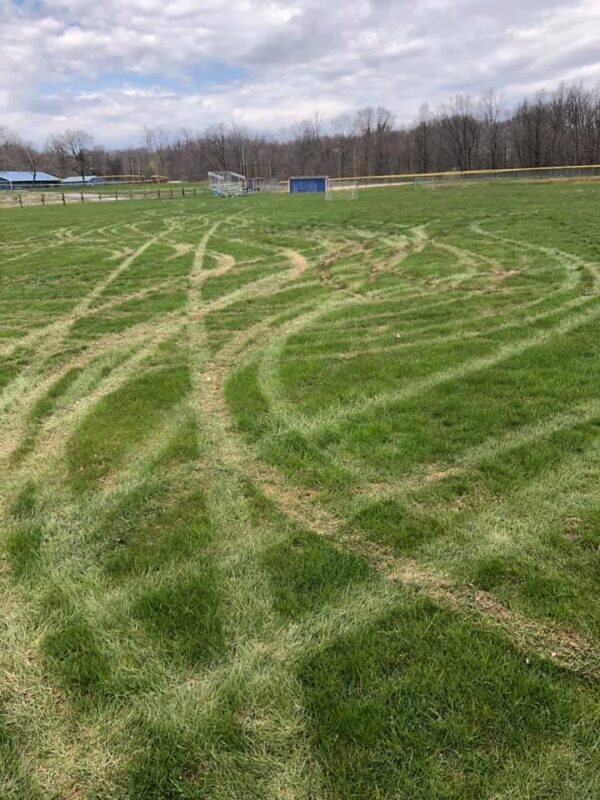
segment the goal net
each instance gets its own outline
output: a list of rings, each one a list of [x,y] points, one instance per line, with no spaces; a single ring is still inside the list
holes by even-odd
[[[326,200],[332,201],[334,198],[357,200],[358,196],[359,185],[358,181],[344,182],[342,183],[338,181],[337,188],[334,189],[335,183],[328,177],[326,187]]]
[[[225,197],[238,196],[247,192],[246,180],[245,176],[235,172],[229,171],[212,171],[208,173],[208,179],[209,189],[215,197]]]
[[[414,182],[415,190],[426,189],[430,189],[432,190],[436,188],[436,177],[415,177]]]

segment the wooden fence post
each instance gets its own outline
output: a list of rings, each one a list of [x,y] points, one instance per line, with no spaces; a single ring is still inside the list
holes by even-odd
[[[20,193],[18,196],[18,199],[20,207],[23,207],[22,197]]]
[[[170,192],[170,198],[173,199],[173,190],[171,187]]]
[[[65,205],[66,205],[66,201],[64,192],[62,193],[61,194],[62,200],[62,204]]]
[[[99,191],[98,196],[99,202],[102,202],[102,193],[100,192]]]
[[[41,202],[44,207],[45,205],[45,195],[42,193],[40,196]]]
[[[84,203],[84,194],[85,193],[81,192],[80,191],[81,203]]]
[[[117,203],[119,199],[118,196],[118,192],[115,192],[115,200]]]

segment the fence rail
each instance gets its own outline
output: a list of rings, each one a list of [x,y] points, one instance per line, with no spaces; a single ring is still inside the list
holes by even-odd
[[[600,178],[600,165],[561,165],[563,166],[506,168],[491,170],[478,170],[396,174],[330,178],[330,184],[335,188],[374,187],[395,186],[412,184],[421,179],[435,179],[436,184],[488,180],[526,180]],[[0,190],[0,207],[23,207],[39,205],[70,205],[76,203],[91,203],[118,202],[130,200],[158,200],[209,194],[209,187],[170,187],[158,184],[156,189],[145,188],[137,190],[92,191],[88,188],[84,191],[62,191],[55,189],[41,190]],[[260,188],[264,192],[287,191],[287,182],[274,181]]]
[[[345,186],[349,187],[356,183],[361,187],[400,185],[410,184],[420,178],[435,178],[437,182],[460,182],[482,180],[506,180],[525,179],[532,180],[578,178],[593,178],[600,177],[600,165],[561,165],[563,166],[506,168],[490,170],[447,171],[443,172],[409,173],[374,176],[338,177],[329,179],[334,185],[340,188]]]
[[[154,200],[173,199],[208,194],[208,189],[204,187],[181,188],[177,187],[165,187],[163,184],[162,188],[138,190],[121,190],[93,192],[88,189],[84,191],[44,191],[26,190],[19,192],[8,190],[0,191],[0,207],[21,207],[55,205],[67,205],[87,203],[94,203],[117,202],[132,200]]]

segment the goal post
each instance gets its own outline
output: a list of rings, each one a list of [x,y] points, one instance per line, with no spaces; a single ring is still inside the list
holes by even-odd
[[[208,171],[208,179],[209,189],[215,197],[226,197],[239,196],[248,192],[247,182],[245,176],[232,171]]]
[[[425,189],[429,189],[434,190],[436,187],[436,180],[435,176],[428,177],[424,176],[420,176],[414,178],[414,184],[415,190]]]
[[[359,193],[359,184],[358,180],[350,180],[341,182],[340,179],[328,179],[326,189],[326,200],[341,199],[357,200]]]

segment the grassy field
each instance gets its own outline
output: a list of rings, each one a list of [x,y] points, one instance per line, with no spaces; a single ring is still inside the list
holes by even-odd
[[[408,188],[363,191],[356,203],[344,192],[327,203],[322,196],[265,196],[36,208],[0,212],[0,593],[0,797],[4,800],[397,800],[588,799],[600,797],[599,732],[600,368],[600,185],[505,183],[418,191]]]

